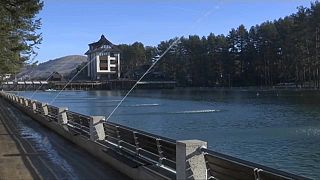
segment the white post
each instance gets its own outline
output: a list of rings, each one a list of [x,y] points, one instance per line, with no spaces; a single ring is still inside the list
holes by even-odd
[[[31,101],[33,113],[34,112],[36,111],[36,105],[35,101]]]
[[[194,179],[207,179],[207,172],[206,165],[203,152],[202,153],[200,149],[203,147],[207,148],[207,142],[202,141],[198,140],[186,140],[182,141],[177,141],[176,148],[176,176],[177,180]]]
[[[67,124],[68,120],[67,121],[67,116],[66,112],[68,111],[68,108],[64,107],[60,108],[59,107],[58,122],[59,124],[63,125]]]
[[[25,106],[28,107],[28,99],[25,99]]]
[[[44,116],[45,114],[47,117],[48,113],[48,105],[46,103],[42,103],[42,107],[44,112]]]
[[[105,117],[103,116],[92,116],[90,120],[90,140],[94,141],[99,140],[104,140],[105,138],[105,133],[103,125],[104,120],[105,122]]]
[[[23,105],[23,100],[24,102],[23,98],[19,98],[19,101],[20,105]]]

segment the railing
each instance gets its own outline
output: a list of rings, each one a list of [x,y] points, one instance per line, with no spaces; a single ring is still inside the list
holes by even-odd
[[[107,122],[102,119],[96,122],[93,117],[80,114],[66,109],[63,111],[54,106],[45,104],[12,94],[0,92],[0,95],[15,104],[26,109],[30,112],[46,119],[50,122],[57,123],[62,126],[66,126],[68,131],[73,133],[73,135],[79,135],[87,139],[92,140],[108,148],[112,147],[115,151],[120,153],[116,156],[121,156],[129,153],[134,160],[141,160],[162,169],[161,172],[169,172],[174,174],[178,177],[179,173],[185,174],[182,179],[184,179],[192,176],[196,179],[206,179],[250,179],[254,180],[293,179],[306,179],[306,178],[267,167],[239,159],[233,157],[209,150],[203,146],[204,141],[196,141],[201,142],[198,146],[198,148],[194,148],[194,142],[190,143],[183,141],[178,141],[183,147],[178,146],[177,141],[135,129],[111,122]],[[191,170],[204,172],[204,176],[187,175],[187,172]],[[178,170],[178,166],[183,166],[187,169],[180,171]],[[98,124],[103,125],[100,130],[94,128]],[[196,159],[197,163],[188,163]],[[185,153],[181,156],[176,152]],[[195,150],[190,152],[190,147]],[[204,164],[199,166],[199,162]],[[100,137],[96,135],[100,133]],[[203,157],[201,161],[200,155]],[[176,177],[169,176],[174,179]]]
[[[32,110],[33,108],[32,100],[28,99],[27,100],[27,104],[28,102],[27,107],[29,110]]]
[[[34,102],[36,106],[35,112],[40,115],[45,115],[44,110],[42,106],[42,103],[38,102],[39,101],[34,101]]]
[[[268,180],[273,180],[277,179],[284,180],[296,179],[297,180],[302,179],[306,179],[306,178],[274,169],[264,166],[236,158],[216,152],[209,150],[205,148],[200,149],[204,152],[204,157],[205,157],[208,175],[208,179],[234,179],[245,180],[249,179]]]
[[[93,119],[89,116],[86,116],[81,114],[70,111],[68,111],[66,112],[67,118],[67,123],[68,127],[72,129],[73,131],[82,135],[88,138],[90,138],[90,120]]]
[[[105,141],[112,143],[118,147],[136,156],[138,156],[146,160],[159,166],[163,166],[173,170],[177,169],[176,168],[176,144],[175,140],[170,139],[152,134],[141,131],[114,123],[110,122],[105,122],[104,124],[105,136]]]
[[[55,107],[56,106],[47,105],[48,113],[47,118],[51,121],[53,121],[58,122],[59,108]]]

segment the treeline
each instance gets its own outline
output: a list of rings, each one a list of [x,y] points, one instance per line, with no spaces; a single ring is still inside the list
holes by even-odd
[[[0,3],[0,77],[4,74],[10,73],[9,74],[17,72],[27,61],[33,58],[36,54],[37,45],[42,41],[41,34],[36,31],[40,28],[41,24],[40,20],[36,16],[43,7],[43,3],[39,0],[1,0]]]
[[[300,86],[319,87],[320,77],[320,60],[319,56],[320,52],[320,4],[317,0],[308,7],[299,7],[297,12],[289,16],[273,21],[268,21],[252,27],[248,29],[242,25],[237,28],[230,30],[229,34],[225,35],[216,35],[212,33],[206,37],[200,37],[196,35],[192,35],[187,38],[181,38],[179,42],[166,54],[153,71],[162,73],[176,81],[182,86],[273,86],[282,83],[293,83]],[[138,69],[145,64],[149,65],[160,55],[166,50],[175,39],[161,42],[157,47],[146,47],[141,43],[135,43],[131,45],[118,45],[122,52],[122,68],[123,76]]]

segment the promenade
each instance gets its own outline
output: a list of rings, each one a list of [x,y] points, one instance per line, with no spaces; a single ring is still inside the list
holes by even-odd
[[[1,103],[0,125],[0,173],[2,177],[0,179],[33,179],[33,177],[38,177],[34,170],[31,166],[29,162],[28,164],[27,156],[21,156],[21,154],[26,152],[21,148],[17,139],[7,127],[4,122],[3,111],[3,106]]]
[[[130,179],[106,164],[101,162],[85,151],[44,127],[39,124],[11,105],[2,99],[0,99],[0,180],[13,179],[97,179]]]

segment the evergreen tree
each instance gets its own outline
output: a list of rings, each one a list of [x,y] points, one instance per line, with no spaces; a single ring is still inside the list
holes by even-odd
[[[41,34],[37,32],[40,28],[41,24],[40,20],[36,16],[43,7],[43,3],[39,0],[1,0],[0,3],[0,74],[11,73],[15,72],[26,62],[36,55],[37,45],[42,41]]]

